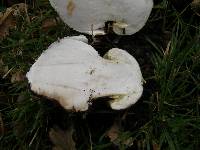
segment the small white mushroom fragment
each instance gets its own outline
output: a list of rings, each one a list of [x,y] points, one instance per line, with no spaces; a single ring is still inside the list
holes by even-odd
[[[87,110],[91,102],[97,98],[104,97],[109,97],[114,100],[109,101],[111,108],[118,110],[127,108],[136,102],[142,94],[143,89],[142,82],[143,78],[138,64],[134,57],[133,57],[125,51],[117,48],[114,48],[108,51],[103,59],[93,47],[83,42],[82,41],[87,41],[82,38],[72,37],[74,38],[66,38],[54,43],[45,51],[42,54],[33,65],[27,75],[28,80],[31,86],[31,90],[38,94],[58,101],[64,108],[68,110],[83,111]],[[75,39],[80,39],[80,41]]]
[[[78,31],[87,33],[91,34],[99,33],[103,34],[104,32],[103,28],[105,27],[105,22],[109,22],[109,21],[113,22],[113,30],[116,34],[123,35],[130,35],[135,33],[141,29],[145,24],[149,16],[153,6],[153,0],[49,0],[52,6],[58,13],[64,22],[74,29]]]

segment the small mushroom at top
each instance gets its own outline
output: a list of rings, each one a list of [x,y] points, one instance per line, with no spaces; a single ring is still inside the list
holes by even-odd
[[[54,43],[45,51],[42,54],[32,66],[27,74],[27,77],[32,90],[36,93],[58,101],[65,109],[70,110],[83,111],[87,110],[91,102],[97,98],[104,97],[109,97],[113,99],[109,102],[112,109],[120,110],[128,107],[137,102],[142,94],[143,89],[142,82],[143,78],[138,64],[134,57],[133,57],[125,51],[117,48],[114,48],[108,51],[103,58],[98,53],[94,48],[86,43],[87,40],[82,37],[68,37]]]
[[[149,16],[153,6],[153,0],[49,0],[52,6],[58,13],[64,22],[76,30],[82,32],[86,33],[93,34],[97,33],[104,34],[104,28],[106,22],[110,22],[115,33],[121,35],[130,35],[135,33],[141,29],[145,24]]]

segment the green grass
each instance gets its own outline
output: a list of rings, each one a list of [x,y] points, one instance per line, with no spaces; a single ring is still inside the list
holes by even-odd
[[[9,35],[4,40],[0,41],[0,67],[0,74],[2,77],[10,70],[8,74],[4,79],[0,79],[0,150],[29,149],[52,149],[52,144],[49,138],[49,130],[56,125],[65,130],[70,126],[74,126],[74,139],[77,144],[77,149],[83,150],[87,149],[100,150],[116,148],[122,150],[126,149],[141,150],[198,150],[200,146],[200,76],[199,72],[200,68],[200,18],[190,11],[189,7],[178,12],[169,1],[165,0],[157,2],[153,10],[148,22],[143,30],[133,36],[129,36],[124,38],[140,41],[143,44],[137,44],[139,49],[145,49],[145,51],[132,52],[141,65],[144,78],[147,82],[144,86],[144,94],[138,103],[129,109],[122,111],[113,111],[107,108],[93,110],[83,113],[78,113],[68,112],[39,96],[32,93],[26,80],[19,82],[11,83],[11,78],[13,74],[20,71],[25,74],[38,56],[53,42],[62,37],[72,35],[78,34],[58,20],[58,24],[46,31],[41,28],[42,22],[48,18],[56,18],[57,15],[47,2],[42,0],[35,2],[30,2],[28,11],[28,15],[31,19],[30,23],[27,19],[25,14],[17,17],[17,27],[11,30]],[[121,126],[119,136],[114,145],[105,134],[116,119],[120,122]],[[125,143],[130,138],[133,142],[132,146],[128,147]],[[112,45],[111,41],[108,46]],[[7,68],[7,72],[3,71]]]

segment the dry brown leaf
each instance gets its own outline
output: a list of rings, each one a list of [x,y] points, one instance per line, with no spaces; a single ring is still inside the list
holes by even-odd
[[[27,5],[23,3],[19,3],[21,4],[16,4],[11,7],[7,8],[5,12],[0,12],[0,39],[2,39],[6,37],[9,33],[9,30],[15,28],[16,26],[16,21],[15,17],[21,14],[26,11]]]
[[[153,150],[160,150],[160,146],[156,143],[153,143]]]
[[[134,139],[131,137],[127,138],[124,142],[123,140],[123,144],[129,147],[131,147],[133,145]]]
[[[114,145],[119,146],[121,144],[125,145],[125,146],[129,147],[133,145],[133,141],[134,141],[132,137],[128,137],[124,139],[123,137],[121,140],[120,135],[121,130],[120,125],[120,121],[118,121],[116,120],[108,131],[107,130],[106,136],[110,138],[110,140]]]
[[[23,72],[19,71],[17,73],[16,71],[13,75],[12,73],[11,79],[11,83],[23,81],[25,80],[25,76]]]
[[[57,26],[57,22],[55,18],[47,18],[49,19],[45,19],[42,23],[42,28],[45,32],[46,31],[50,28]]]
[[[199,16],[200,16],[200,0],[193,0],[192,4],[191,2],[191,7],[194,12]]]
[[[57,127],[53,127],[55,128],[51,128],[49,134],[50,139],[54,145],[53,150],[76,150],[75,143],[72,136],[74,131],[73,127],[70,127],[68,130],[64,131]]]
[[[9,11],[7,12],[4,13],[6,14],[0,13],[0,39],[2,39],[8,35],[9,34],[9,30],[15,27],[16,26],[16,22],[12,15],[11,16]]]
[[[116,139],[117,141],[117,139],[119,136],[119,132],[120,128],[117,122],[114,122],[114,123],[111,127],[107,132],[106,134],[110,139],[111,142],[114,142]]]

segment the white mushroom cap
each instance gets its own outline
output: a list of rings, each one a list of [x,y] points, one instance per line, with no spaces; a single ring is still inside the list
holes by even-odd
[[[65,109],[74,109],[77,111],[84,111],[88,109],[89,103],[97,98],[104,97],[110,97],[114,99],[110,102],[111,108],[119,110],[120,109],[124,109],[135,103],[140,97],[143,91],[142,82],[142,75],[137,61],[129,54],[126,51],[116,48],[111,49],[104,57],[105,58],[100,57],[96,50],[92,47],[84,42],[68,38],[64,38],[59,41],[54,43],[45,51],[43,53],[33,65],[27,75],[32,90],[36,93],[58,101]]]
[[[151,10],[153,6],[153,0],[50,0],[51,4],[66,24],[78,31],[87,33],[91,34],[93,29],[95,31],[93,32],[104,33],[103,29],[105,25],[105,22],[110,21],[114,21],[113,28],[114,32],[121,35],[125,34],[130,35],[135,33],[141,29],[145,24],[150,14]]]

